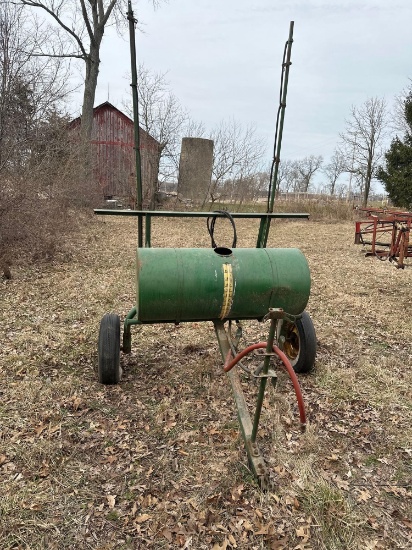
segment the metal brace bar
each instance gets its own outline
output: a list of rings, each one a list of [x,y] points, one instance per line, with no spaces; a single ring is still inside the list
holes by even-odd
[[[266,465],[256,442],[252,442],[252,436],[253,426],[240,380],[236,368],[226,373],[230,381],[237,409],[237,413],[241,432],[243,437],[250,465],[262,489],[268,488],[269,484],[269,475]],[[222,321],[215,321],[214,326],[223,360],[225,361],[229,353],[232,353],[230,344],[226,330]]]

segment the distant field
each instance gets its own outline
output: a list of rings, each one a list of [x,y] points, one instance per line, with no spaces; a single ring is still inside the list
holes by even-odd
[[[349,221],[278,221],[272,227],[269,246],[300,247],[310,263],[313,287],[308,307],[317,331],[318,353],[314,373],[299,378],[310,421],[305,435],[300,433],[295,399],[288,379],[281,374],[276,392],[271,388],[264,403],[259,444],[264,451],[274,482],[273,490],[262,494],[249,471],[229,385],[224,372],[212,324],[153,325],[133,330],[132,354],[123,359],[124,376],[120,386],[102,387],[96,380],[98,322],[107,310],[124,316],[134,304],[135,219],[94,219],[83,233],[77,235],[54,263],[36,267],[24,263],[13,267],[13,279],[0,283],[0,322],[2,327],[0,409],[0,549],[146,549],[312,549],[343,550],[412,548],[412,266],[400,271],[391,264],[362,256],[361,248],[354,245],[354,224]],[[155,246],[211,246],[204,221],[170,220],[154,221],[152,240]],[[257,231],[256,222],[238,221],[238,247],[255,246]],[[266,337],[268,325],[246,323],[243,346]],[[216,226],[216,241],[222,245],[231,245],[231,228],[226,221]],[[252,404],[256,396],[256,386],[244,378],[244,389]]]
[[[292,200],[276,199],[275,206],[275,211],[280,212],[306,212],[310,214],[312,221],[339,221],[352,220],[356,214],[353,203],[342,200],[332,200],[327,196],[323,195],[318,197],[307,200]],[[213,205],[209,205],[208,210],[221,209],[227,209],[231,211],[250,212],[266,212],[267,204],[266,200],[259,200],[258,203],[248,203],[232,205],[226,202],[221,203],[217,202]]]

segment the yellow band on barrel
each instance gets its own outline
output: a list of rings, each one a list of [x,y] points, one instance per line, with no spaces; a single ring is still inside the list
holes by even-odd
[[[230,311],[232,305],[233,293],[233,279],[232,264],[223,264],[224,287],[223,292],[223,299],[222,308],[220,314],[220,319],[222,320],[227,317]]]

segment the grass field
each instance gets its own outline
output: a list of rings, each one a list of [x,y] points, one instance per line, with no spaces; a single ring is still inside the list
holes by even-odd
[[[310,421],[305,434],[300,433],[295,399],[288,379],[280,375],[277,390],[270,390],[265,400],[259,442],[271,471],[273,490],[261,493],[249,471],[229,384],[224,372],[212,324],[152,325],[133,330],[132,355],[122,358],[124,373],[120,386],[106,387],[97,384],[97,337],[100,318],[109,310],[124,316],[134,304],[134,262],[136,242],[136,221],[132,219],[95,219],[63,249],[54,263],[38,267],[21,262],[13,268],[13,279],[0,283],[2,341],[0,359],[0,549],[264,549],[411,549],[412,545],[412,267],[397,271],[393,265],[363,256],[360,248],[353,245],[354,223],[279,222],[273,225],[269,246],[298,247],[306,254],[312,273],[312,291],[308,307],[317,331],[318,353],[314,373],[299,377]],[[153,223],[154,246],[210,246],[204,221],[164,220]],[[257,233],[255,222],[238,222],[238,247],[254,246]],[[266,337],[268,326],[253,322],[246,323],[243,346]],[[216,241],[226,246],[231,244],[230,228],[222,222],[216,230]],[[245,379],[245,391],[252,404],[257,388]]]

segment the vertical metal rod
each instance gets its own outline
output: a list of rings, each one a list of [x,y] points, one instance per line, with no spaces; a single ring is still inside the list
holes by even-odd
[[[397,230],[396,222],[394,220],[393,224],[391,236],[391,245],[389,253],[389,256],[393,256],[396,252],[394,244],[396,240],[396,236]]]
[[[273,212],[275,196],[277,188],[278,171],[280,160],[280,156],[283,132],[286,104],[287,91],[288,85],[289,71],[291,63],[291,53],[293,38],[294,21],[290,21],[289,35],[287,43],[286,59],[284,63],[284,80],[283,84],[280,108],[280,116],[275,155],[274,162],[275,163],[271,183],[271,192],[267,212],[271,213]],[[266,220],[265,229],[260,245],[262,248],[266,247],[269,234],[271,219],[267,218]]]
[[[372,244],[372,246],[371,250],[372,254],[375,254],[376,245],[377,227],[378,220],[377,216],[372,216],[373,222]]]
[[[257,241],[256,248],[261,248],[263,244],[263,236],[266,228],[267,218],[262,216],[260,220],[259,230],[258,235]]]
[[[151,248],[151,216],[148,214],[146,214],[145,217],[145,247]]]
[[[137,210],[142,210],[142,184],[141,163],[140,146],[139,123],[138,97],[137,82],[136,50],[135,33],[135,24],[137,21],[134,17],[131,2],[130,0],[128,2],[128,7],[127,18],[129,22],[130,48],[131,60],[131,69],[132,81],[131,85],[132,89],[133,108],[134,130],[134,141],[136,168],[136,204]],[[138,246],[143,247],[143,221],[142,216],[138,216]]]
[[[259,392],[256,407],[253,424],[251,439],[252,444],[255,443],[258,429],[261,412],[267,380],[267,376],[260,379],[260,383]],[[264,365],[262,371],[262,375],[267,375],[269,367],[271,355],[267,355],[273,352],[273,347],[275,335],[276,327],[276,319],[271,319],[271,321],[267,343],[266,350],[266,355],[264,359]]]
[[[281,102],[281,106],[279,130],[276,153],[275,166],[272,181],[272,185],[271,194],[268,212],[271,213],[273,212],[275,193],[276,193],[278,170],[279,166],[284,122],[286,103],[289,73],[291,62],[291,53],[293,38],[294,21],[290,21],[289,35],[287,45],[287,51],[285,65],[284,81]]]

